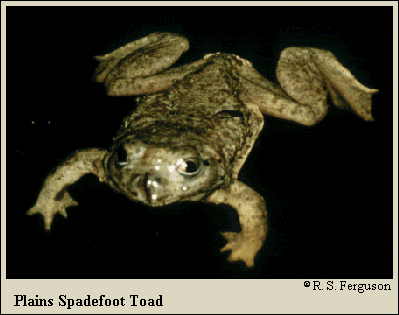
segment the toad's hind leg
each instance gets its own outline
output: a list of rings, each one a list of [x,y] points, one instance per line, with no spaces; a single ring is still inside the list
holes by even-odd
[[[95,78],[96,82],[104,82],[107,90],[107,95],[118,96],[122,96],[146,94],[154,93],[168,88],[177,79],[184,75],[184,71],[164,71],[178,60],[181,55],[189,48],[189,42],[183,37],[175,34],[167,33],[152,33],[147,36],[129,43],[105,55],[95,57],[100,63],[96,69]],[[186,71],[190,71],[191,67],[187,67]]]
[[[370,89],[359,83],[353,75],[337,60],[333,54],[327,51],[315,48],[290,47],[283,50],[280,57],[277,68],[277,77],[281,87],[273,86],[268,87],[261,83],[260,75],[244,76],[245,80],[246,94],[250,99],[256,102],[262,112],[269,115],[294,121],[306,125],[311,125],[320,121],[326,114],[328,109],[327,98],[330,94],[331,101],[338,107],[347,107],[352,109],[354,113],[365,120],[373,120],[371,112],[371,96],[379,90]]]

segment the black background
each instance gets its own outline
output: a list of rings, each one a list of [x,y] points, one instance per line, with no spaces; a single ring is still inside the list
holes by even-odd
[[[310,278],[392,278],[392,8],[387,7],[7,7],[7,278]],[[84,177],[69,190],[80,206],[68,210],[69,218],[56,217],[51,233],[44,232],[40,216],[26,216],[25,212],[34,204],[43,182],[49,171],[75,150],[90,147],[109,147],[122,119],[133,108],[132,98],[107,98],[101,85],[92,82],[91,78],[96,64],[92,57],[110,51],[131,40],[155,31],[178,32],[189,39],[191,48],[177,64],[189,62],[201,58],[203,54],[220,51],[237,54],[251,61],[258,70],[271,80],[275,80],[274,72],[280,51],[287,46],[312,46],[330,50],[366,86],[381,90],[373,99],[375,123],[365,122],[350,112],[332,108],[326,118],[316,126],[309,128],[267,116],[265,127],[243,169],[240,178],[266,198],[269,211],[269,237],[256,260],[256,268],[247,271],[241,263],[231,264],[226,261],[227,253],[218,253],[224,243],[219,231],[239,229],[237,214],[228,206],[215,206],[198,203],[179,203],[162,208],[151,208],[129,201],[89,175]]]

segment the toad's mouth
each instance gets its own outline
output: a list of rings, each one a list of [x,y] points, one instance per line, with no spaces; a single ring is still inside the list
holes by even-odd
[[[151,176],[147,173],[140,175],[139,179],[135,180],[135,184],[131,188],[131,192],[136,198],[134,199],[140,201],[151,206],[161,206],[167,203],[164,197],[163,197],[157,193],[157,189],[153,186],[153,180],[151,180]]]

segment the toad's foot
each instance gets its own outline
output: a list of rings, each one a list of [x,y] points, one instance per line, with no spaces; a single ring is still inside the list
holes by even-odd
[[[378,92],[378,89],[372,89],[368,88],[357,80],[351,72],[340,63],[332,53],[327,51],[313,48],[307,48],[310,58],[318,68],[325,81],[324,82],[327,89],[331,97],[332,102],[337,106],[343,108],[349,108],[358,116],[367,121],[373,121],[372,112],[372,95]],[[294,49],[290,48],[291,52],[287,52],[286,55],[291,53]],[[301,50],[305,53],[305,48]]]
[[[223,203],[231,206],[238,212],[241,229],[241,233],[227,232],[222,234],[228,242],[221,251],[232,250],[229,261],[243,261],[247,267],[254,267],[254,259],[256,255],[261,248],[266,238],[267,232],[267,218],[266,205],[264,200],[260,195],[240,181],[234,181],[229,187],[223,188],[216,191],[208,197],[207,201],[218,204]]]
[[[83,175],[91,173],[99,177],[100,181],[104,181],[105,179],[104,171],[102,163],[108,151],[92,148],[75,152],[75,153],[57,167],[57,169],[46,178],[35,205],[27,212],[28,215],[39,214],[43,215],[44,221],[44,228],[49,231],[54,217],[58,213],[66,217],[66,213],[65,209],[72,206],[76,206],[77,204],[68,193],[67,188],[81,178]]]
[[[44,227],[46,230],[50,230],[53,220],[56,214],[60,214],[66,218],[67,217],[66,208],[79,205],[70,195],[67,191],[64,191],[62,195],[58,198],[38,201],[27,213],[28,215],[41,214],[44,220]]]
[[[231,253],[228,260],[232,262],[239,261],[243,261],[247,267],[254,267],[254,259],[257,253],[262,246],[263,240],[258,238],[254,238],[247,234],[243,232],[239,233],[233,232],[224,232],[222,234],[227,241],[228,241],[226,245],[220,250],[221,252],[231,250]]]
[[[378,89],[370,89],[364,86],[353,88],[352,97],[358,101],[356,102],[351,102],[348,107],[345,101],[338,93],[334,88],[327,84],[333,103],[339,107],[345,108],[349,108],[357,115],[363,119],[367,121],[373,121],[374,119],[372,115],[372,95],[378,92]]]

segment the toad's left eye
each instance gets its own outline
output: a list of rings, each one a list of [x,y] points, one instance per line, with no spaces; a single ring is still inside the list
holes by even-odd
[[[177,169],[178,172],[183,175],[188,175],[192,176],[198,174],[201,168],[201,163],[199,160],[195,159],[184,159],[186,160],[182,160],[181,163],[178,164]]]

